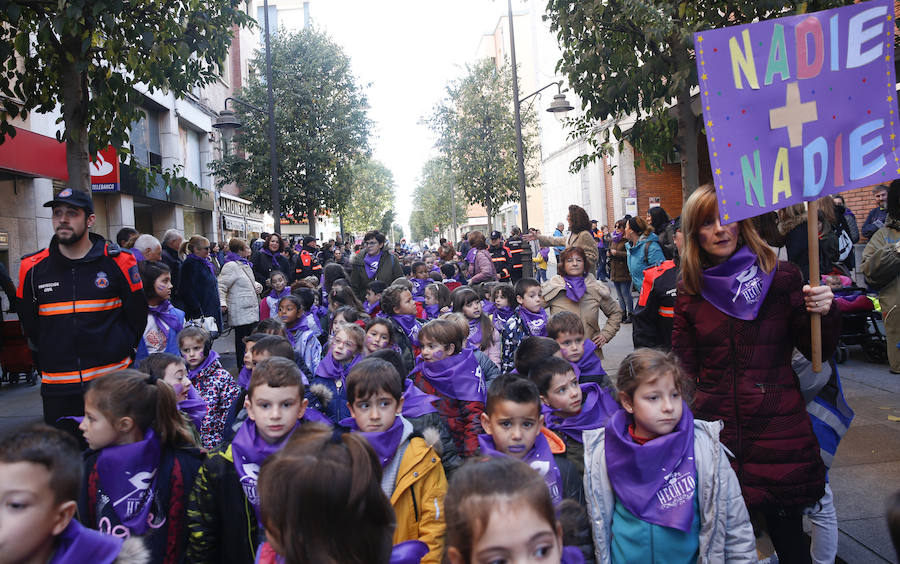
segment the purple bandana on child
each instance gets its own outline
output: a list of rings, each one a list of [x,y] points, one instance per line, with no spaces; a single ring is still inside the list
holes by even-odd
[[[420,356],[412,372],[421,371],[425,380],[441,394],[450,398],[462,401],[473,401],[484,402],[486,398],[486,391],[481,370],[473,351],[469,349],[464,349],[458,354],[452,355],[440,360],[425,363]]]
[[[197,430],[199,430],[202,422],[208,412],[208,402],[199,395],[194,386],[188,387],[188,395],[186,399],[177,404],[178,410],[187,415]],[[176,394],[181,394],[180,384],[176,386]]]
[[[482,308],[482,312],[487,315],[492,315],[496,310],[496,304],[490,300],[485,299],[481,300]]]
[[[238,377],[237,383],[242,389],[247,390],[249,386],[250,381],[252,374],[252,370],[248,369],[246,366],[242,366],[240,371]]]
[[[539,472],[543,477],[549,488],[554,505],[558,505],[562,500],[563,491],[561,474],[555,461],[547,439],[543,433],[538,433],[534,445],[521,460]],[[494,458],[510,456],[497,450],[492,436],[488,434],[480,434],[478,438],[481,454]]]
[[[361,432],[352,417],[341,421],[341,424],[350,428],[352,432],[358,433],[366,439],[372,447],[376,454],[383,468],[393,459],[396,454],[403,436],[404,427],[402,417],[396,417],[391,427],[387,431],[373,432]]]
[[[410,340],[413,346],[419,346],[418,335],[420,326],[413,314],[394,314],[389,317],[399,324],[404,332]]]
[[[112,506],[121,523],[134,535],[143,535],[147,529],[151,506],[155,495],[161,452],[160,443],[152,429],[148,429],[143,440],[123,445],[111,445],[100,450],[96,467],[102,489],[109,497]]]
[[[274,299],[279,301],[283,298],[289,296],[291,292],[289,287],[284,287],[281,292],[277,292],[274,288],[269,292],[268,296]]]
[[[153,317],[159,331],[165,334],[171,329],[176,332],[180,332],[183,327],[183,323],[175,313],[174,308],[169,300],[165,300],[157,306],[149,306],[149,312]]]
[[[228,250],[225,254],[225,259],[223,264],[234,261],[252,267],[252,263],[248,259]]]
[[[418,540],[405,541],[393,546],[389,562],[389,564],[419,564],[424,556],[429,552],[429,548],[427,544]]]
[[[690,529],[694,515],[693,500],[696,490],[696,469],[694,455],[694,426],[692,413],[684,403],[682,417],[672,432],[639,445],[630,437],[628,428],[633,418],[623,410],[613,415],[606,424],[606,447],[605,456],[609,478],[616,497],[628,511],[643,521],[686,532]]]
[[[297,341],[302,333],[307,330],[307,321],[305,317],[301,317],[290,326],[285,326],[285,332],[293,348],[296,347]]]
[[[319,423],[323,423],[330,427],[334,426],[333,425],[333,421],[316,409],[312,407],[307,407],[305,411],[303,416],[301,417],[301,421],[314,422]]]
[[[375,255],[371,255],[366,253],[363,259],[365,271],[367,276],[370,280],[374,278],[377,271],[381,255],[380,253]]]
[[[234,466],[246,498],[253,506],[259,521],[259,498],[257,488],[258,473],[261,465],[266,458],[279,450],[287,441],[300,424],[298,420],[291,430],[274,443],[268,443],[259,433],[253,420],[247,419],[236,432],[231,446]]]
[[[425,289],[428,285],[434,283],[430,278],[424,279],[412,278],[410,281],[413,287],[411,293],[414,300],[421,302],[425,299],[424,295]]]
[[[586,284],[583,276],[569,276],[567,275],[563,277],[565,282],[566,294],[567,297],[574,302],[579,302],[586,292]]]
[[[557,414],[558,412],[546,405],[542,409],[545,416],[546,426],[554,431],[562,432],[578,442],[582,442],[582,431],[596,429],[604,425],[610,416],[621,409],[617,402],[595,382],[580,384],[583,395],[581,411],[575,415],[564,417]]]
[[[524,323],[526,331],[529,335],[547,337],[547,324],[548,316],[545,309],[541,308],[539,313],[534,313],[524,307],[519,306],[517,310]]]
[[[495,309],[493,319],[495,328],[499,330],[505,328],[506,324],[516,311],[512,306],[505,306],[496,308]]]
[[[209,257],[203,258],[193,253],[186,255],[195,259],[202,262],[206,265],[210,272],[215,278],[215,268],[210,258]]]
[[[440,304],[432,304],[430,305],[425,305],[423,309],[424,309],[427,319],[436,319],[440,313]]]
[[[580,360],[576,363],[574,363],[574,367],[578,369],[578,373],[590,376],[594,376],[605,375],[606,373],[602,366],[601,360],[596,354],[597,346],[590,340],[585,338],[584,345],[584,351]]]
[[[365,313],[371,316],[373,311],[380,306],[380,299],[373,303],[368,302],[368,300],[363,303],[363,306]]]
[[[115,561],[122,547],[124,539],[119,537],[105,534],[82,526],[74,517],[60,535],[56,536],[54,552],[49,564],[81,564],[85,562],[90,562],[96,564],[109,564]]]
[[[474,265],[475,261],[475,257],[477,250],[475,247],[472,247],[468,252],[465,259],[467,263],[471,264],[469,265]]]
[[[188,373],[189,378],[193,381],[200,375],[200,373],[214,363],[218,361],[219,356],[217,352],[211,349],[206,358],[197,368],[190,369]]]
[[[756,318],[774,277],[774,270],[766,275],[759,266],[757,256],[745,245],[723,263],[703,270],[700,295],[722,313],[748,322]]]
[[[468,337],[464,345],[466,348],[475,349],[480,349],[482,338],[482,331],[480,319],[471,320],[471,318],[468,323],[469,327],[469,332]]]
[[[407,384],[402,396],[404,402],[402,408],[402,415],[408,419],[422,416],[431,413],[436,413],[437,410],[432,403],[439,399],[438,397],[424,392],[414,385],[411,380],[407,380]]]
[[[345,384],[347,375],[351,368],[363,358],[360,354],[356,354],[349,362],[345,363],[339,362],[335,360],[329,347],[328,351],[319,363],[315,373],[317,377],[334,380],[336,388],[341,389]]]

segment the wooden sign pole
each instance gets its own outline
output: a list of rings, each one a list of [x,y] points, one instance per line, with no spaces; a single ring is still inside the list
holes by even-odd
[[[816,200],[808,201],[807,223],[809,270],[809,286],[815,287],[820,285],[819,245],[818,228],[818,204]],[[820,313],[810,313],[812,368],[815,373],[821,372],[822,366],[821,317]]]

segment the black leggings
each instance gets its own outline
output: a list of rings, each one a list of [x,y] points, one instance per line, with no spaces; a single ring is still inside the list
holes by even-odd
[[[755,511],[756,517],[755,521],[764,521],[766,530],[771,538],[779,562],[786,564],[811,564],[810,546],[808,536],[804,533],[802,522],[803,508],[797,507],[780,509],[772,509],[764,511]]]
[[[244,364],[245,345],[243,339],[251,334],[253,329],[256,324],[255,323],[245,324],[246,325],[235,326],[232,328],[234,333],[236,361],[238,371],[240,371]]]

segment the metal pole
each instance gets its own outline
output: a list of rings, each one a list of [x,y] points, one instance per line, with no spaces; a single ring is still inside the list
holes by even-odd
[[[508,0],[508,10],[510,45],[510,56],[512,68],[512,77],[514,116],[516,139],[516,154],[520,204],[521,226],[523,234],[529,234],[529,229],[527,209],[526,180],[524,166],[523,144],[518,81],[512,5],[512,0]],[[524,277],[533,277],[533,268],[530,244],[524,246],[521,253]]]
[[[274,232],[280,235],[281,231],[280,215],[281,215],[280,197],[277,174],[277,153],[275,131],[274,100],[271,64],[270,35],[269,21],[268,0],[264,0],[264,23],[265,43],[268,114],[268,139],[270,150],[270,168],[271,202],[274,221]]]
[[[450,187],[451,203],[452,225],[453,232],[452,237],[453,244],[455,245],[457,241],[456,240],[458,236],[457,210],[456,205],[455,190],[455,186],[451,181]]]

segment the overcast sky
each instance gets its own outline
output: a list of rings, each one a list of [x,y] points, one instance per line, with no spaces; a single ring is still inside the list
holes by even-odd
[[[406,226],[412,203],[412,194],[425,161],[433,155],[434,136],[428,128],[419,122],[430,114],[434,106],[444,95],[447,82],[461,75],[465,64],[473,61],[480,36],[493,32],[500,16],[506,12],[506,2],[499,0],[392,0],[385,2],[358,0],[314,0],[309,4],[313,22],[325,29],[351,58],[353,71],[363,84],[371,83],[367,90],[371,118],[375,121],[374,156],[392,171],[396,184],[397,219]],[[302,19],[293,22],[293,14],[280,22],[289,28],[302,24]]]

